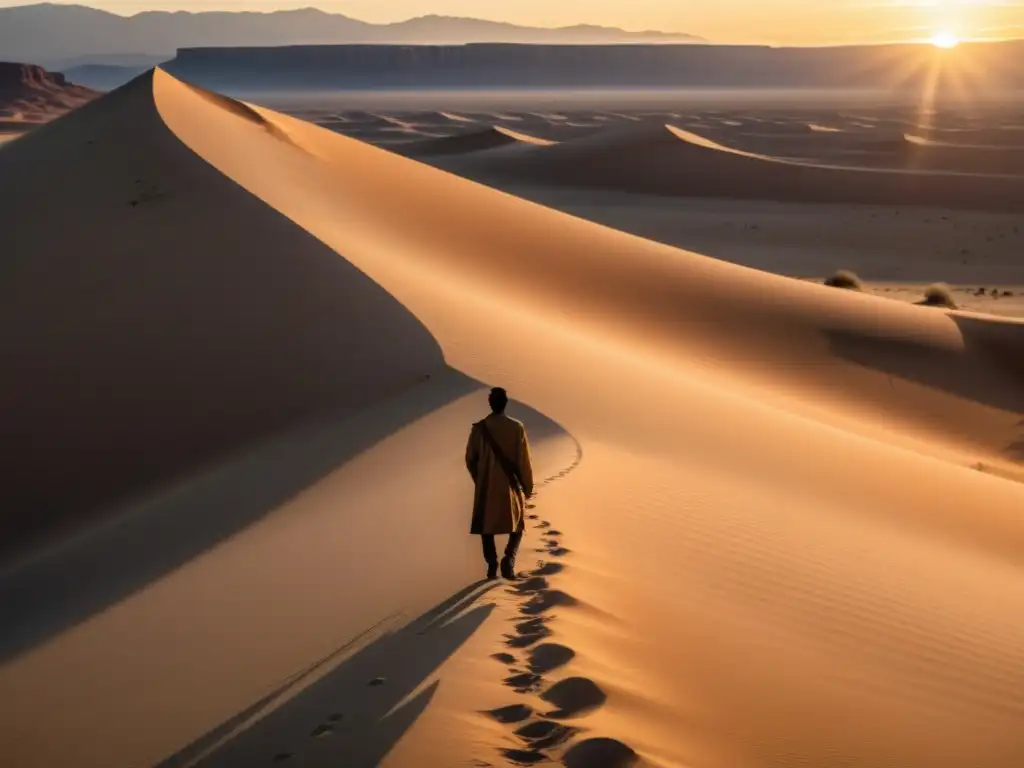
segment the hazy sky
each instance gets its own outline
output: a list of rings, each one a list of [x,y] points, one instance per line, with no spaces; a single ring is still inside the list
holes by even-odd
[[[323,2],[284,0],[80,0],[81,3],[127,15],[143,10],[276,10],[314,5],[326,11],[344,13],[367,21],[388,22],[426,14],[469,16],[540,26],[555,26],[584,23],[618,26],[633,30],[648,29],[689,32],[723,42],[763,42],[808,45],[847,42],[929,38],[940,30],[953,32],[963,38],[1024,37],[1024,0],[507,0],[327,0]],[[0,0],[1,5],[15,5],[32,0]]]

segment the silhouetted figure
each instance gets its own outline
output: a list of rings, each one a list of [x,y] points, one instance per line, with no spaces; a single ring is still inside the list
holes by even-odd
[[[497,579],[499,565],[494,536],[507,534],[509,538],[500,566],[501,574],[505,579],[516,580],[515,561],[524,530],[525,500],[533,495],[533,473],[526,430],[522,423],[505,415],[508,397],[503,388],[493,388],[489,397],[492,414],[473,425],[466,449],[466,465],[475,483],[475,493],[471,533],[482,537],[484,557],[488,566],[487,579]]]

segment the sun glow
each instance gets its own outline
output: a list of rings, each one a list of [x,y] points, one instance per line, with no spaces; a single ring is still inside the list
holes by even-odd
[[[931,39],[931,43],[936,47],[942,49],[951,49],[956,47],[960,41],[959,37],[954,33],[948,30],[944,30],[936,33]]]

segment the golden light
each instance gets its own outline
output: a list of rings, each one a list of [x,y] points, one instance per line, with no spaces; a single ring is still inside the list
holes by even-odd
[[[942,49],[951,49],[956,47],[960,41],[959,37],[954,33],[947,30],[937,32],[932,38],[931,43],[936,47]]]

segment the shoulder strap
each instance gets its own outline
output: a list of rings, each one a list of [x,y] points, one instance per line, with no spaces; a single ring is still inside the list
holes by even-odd
[[[513,489],[520,493],[525,493],[523,484],[516,464],[506,457],[483,421],[477,422],[477,424],[485,441],[491,449],[508,478]]]

